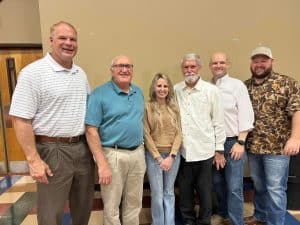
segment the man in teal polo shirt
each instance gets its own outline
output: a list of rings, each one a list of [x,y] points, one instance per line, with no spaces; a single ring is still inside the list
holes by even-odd
[[[104,205],[104,225],[120,225],[119,212],[120,203],[122,199],[122,225],[139,225],[139,214],[142,207],[143,184],[143,180],[146,167],[145,160],[143,142],[143,126],[144,98],[141,89],[131,83],[133,70],[133,64],[127,56],[118,56],[112,60],[111,68],[112,80],[96,88],[89,97],[86,118],[85,122],[86,126],[86,134],[89,146],[95,158],[98,168],[99,182],[101,186],[101,194]]]

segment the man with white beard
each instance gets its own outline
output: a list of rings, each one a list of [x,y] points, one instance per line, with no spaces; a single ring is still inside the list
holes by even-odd
[[[221,103],[220,93],[217,87],[207,82],[203,81],[200,77],[200,73],[202,64],[199,56],[193,53],[184,56],[181,63],[181,69],[185,80],[177,84],[174,87],[180,109],[183,138],[183,143],[181,149],[181,163],[178,175],[178,180],[180,192],[180,209],[183,219],[184,225],[211,225],[212,203],[211,197],[212,189],[212,165],[215,164],[217,169],[224,168],[225,164],[224,151],[224,143],[226,137],[224,127],[224,112]],[[201,209],[198,218],[196,218],[194,198],[194,191],[198,192]]]

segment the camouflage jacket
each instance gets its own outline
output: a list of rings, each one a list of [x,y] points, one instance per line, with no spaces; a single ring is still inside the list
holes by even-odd
[[[246,148],[249,152],[257,154],[282,154],[285,143],[289,139],[291,132],[291,122],[293,113],[300,110],[300,87],[299,82],[292,78],[287,76],[272,72],[262,84],[256,84],[253,78],[252,78],[244,82],[247,86],[252,103],[255,115],[254,129],[249,133],[247,141]]]

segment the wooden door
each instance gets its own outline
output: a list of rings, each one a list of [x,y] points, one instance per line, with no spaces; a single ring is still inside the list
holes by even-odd
[[[33,48],[28,47],[28,48],[0,49],[0,77],[1,101],[2,123],[0,135],[0,173],[10,172],[13,173],[24,173],[28,172],[28,170],[26,162],[25,157],[19,144],[18,143],[15,135],[11,118],[9,116],[9,109],[10,107],[12,94],[16,83],[17,77],[21,69],[28,64],[42,57],[42,48]],[[1,171],[1,162],[5,161],[7,165],[6,171]]]

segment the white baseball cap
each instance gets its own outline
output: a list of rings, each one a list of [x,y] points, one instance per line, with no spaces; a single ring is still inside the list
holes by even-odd
[[[251,55],[251,59],[253,59],[254,56],[259,55],[264,55],[272,59],[273,59],[272,53],[270,48],[262,46],[256,48],[252,51]]]

